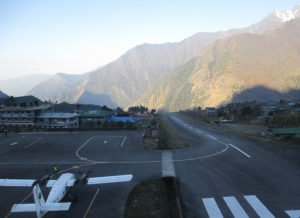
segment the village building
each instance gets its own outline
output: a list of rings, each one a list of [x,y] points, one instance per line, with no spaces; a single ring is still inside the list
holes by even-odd
[[[36,127],[49,128],[79,128],[78,115],[77,113],[56,113],[50,112],[48,113],[44,113],[42,114],[37,117],[37,121],[35,124]]]
[[[116,112],[107,110],[96,110],[92,111],[83,111],[79,112],[79,122],[81,127],[94,127],[94,128],[104,123],[106,120],[115,115]]]
[[[204,112],[205,112],[206,115],[211,116],[215,116],[217,113],[216,109],[213,107],[206,107]]]
[[[23,96],[21,97],[9,97],[0,99],[0,126],[5,127],[30,127],[53,128],[73,128],[78,127],[78,114],[62,113],[54,113],[52,109],[52,105],[44,103],[37,98],[33,96]]]
[[[47,104],[43,104],[39,99],[33,96],[24,96],[20,97],[9,97],[0,99],[0,125],[9,126],[23,126],[25,127],[34,126],[36,119],[36,117],[45,112],[50,111],[51,111],[51,105]]]

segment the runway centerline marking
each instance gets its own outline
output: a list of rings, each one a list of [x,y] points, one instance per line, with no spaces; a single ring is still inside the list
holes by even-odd
[[[231,144],[229,144],[227,145],[226,143],[220,140],[214,136],[212,136],[208,134],[204,135],[220,143],[225,145],[225,143],[228,147],[228,145],[236,149],[237,150],[248,158],[251,158],[251,156],[239,148]],[[186,128],[192,130],[196,129],[192,127],[184,123],[184,122],[177,118],[171,116],[171,118],[176,121],[178,122],[176,123],[178,123],[186,127],[188,127]],[[196,131],[197,133],[197,128]]]
[[[244,155],[249,158],[251,158],[251,156],[239,148],[231,144],[228,145],[234,148]]]
[[[215,140],[218,140],[215,136],[207,135],[206,136],[208,137]]]
[[[88,213],[90,210],[90,209],[94,202],[96,197],[97,196],[100,189],[98,188],[89,206],[83,217],[86,218]]]
[[[125,136],[122,142],[120,147],[123,147],[124,143],[127,138],[126,136]]]

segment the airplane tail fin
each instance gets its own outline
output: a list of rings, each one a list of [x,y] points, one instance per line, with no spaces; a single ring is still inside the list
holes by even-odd
[[[34,203],[35,201],[36,209],[37,217],[39,218],[43,216],[47,213],[47,211],[43,211],[42,208],[44,208],[45,204],[45,200],[42,193],[40,188],[38,184],[34,186],[33,191]]]
[[[11,212],[36,212],[38,218],[40,218],[44,216],[48,211],[68,211],[71,204],[70,202],[64,203],[45,203],[45,200],[40,189],[39,185],[38,184],[34,186],[33,190],[34,204],[14,204],[11,210]]]

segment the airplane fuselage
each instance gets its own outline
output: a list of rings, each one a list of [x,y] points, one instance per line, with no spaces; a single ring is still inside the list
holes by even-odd
[[[58,179],[53,186],[46,201],[46,203],[55,203],[59,202],[63,199],[66,194],[68,189],[67,185],[69,180],[75,179],[75,175],[71,173],[63,173]]]

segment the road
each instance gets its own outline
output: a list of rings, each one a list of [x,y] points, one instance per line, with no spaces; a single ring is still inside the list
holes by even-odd
[[[202,126],[185,118],[185,117],[173,114],[169,116],[169,119],[177,131],[191,147],[183,151],[178,150],[173,152],[174,165],[176,175],[179,181],[179,186],[184,217],[223,217],[234,217],[233,214],[237,217],[289,217],[286,212],[298,214],[294,217],[300,217],[300,172],[300,148],[291,146],[287,147],[281,147],[277,145],[260,143],[242,138],[207,127]],[[188,158],[193,159],[188,162]]]
[[[170,175],[177,175],[184,217],[235,217],[258,217],[289,217],[286,212],[298,214],[300,209],[300,148],[264,144],[245,139],[204,126],[180,116],[171,113],[169,118],[172,125],[190,146],[186,149],[181,149],[169,151],[162,151],[146,149],[141,146],[142,133],[135,131],[100,131],[64,133],[54,133],[9,134],[9,138],[0,138],[0,178],[40,178],[46,174],[52,174],[52,166],[57,166],[60,172],[71,172],[78,175],[78,171],[91,171],[90,177],[123,174],[133,174],[134,178],[132,182],[75,188],[71,193],[79,198],[71,207],[69,212],[51,212],[46,216],[50,218],[69,217],[99,217],[118,218],[123,216],[127,197],[134,186],[143,181]],[[0,187],[0,217],[35,217],[35,213],[25,214],[10,214],[9,211],[14,203],[32,203],[31,189],[25,188],[12,188]],[[43,194],[47,196],[49,189],[42,188]]]

